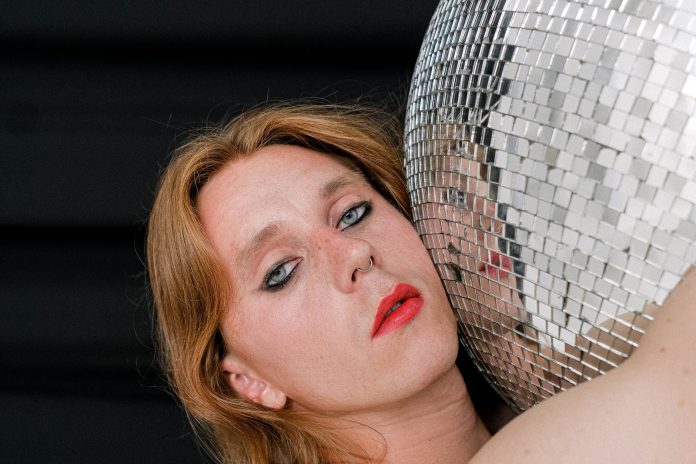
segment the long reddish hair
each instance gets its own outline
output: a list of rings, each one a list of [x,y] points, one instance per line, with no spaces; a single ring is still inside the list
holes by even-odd
[[[280,410],[270,410],[237,396],[224,381],[220,364],[225,351],[220,330],[220,323],[231,295],[224,271],[203,231],[197,212],[197,197],[201,187],[227,163],[270,145],[287,144],[309,148],[347,160],[363,173],[374,188],[406,216],[410,214],[402,164],[400,130],[401,126],[396,118],[378,109],[324,104],[287,103],[263,105],[245,112],[224,126],[206,129],[179,148],[161,177],[150,217],[147,238],[147,265],[155,309],[163,366],[205,449],[220,462],[241,463],[309,463],[355,461],[360,452],[334,432],[318,424],[317,419],[300,414],[287,407]]]

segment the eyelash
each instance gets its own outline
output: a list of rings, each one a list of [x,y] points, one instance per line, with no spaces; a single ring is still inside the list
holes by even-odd
[[[295,258],[281,263],[272,267],[266,274],[263,283],[264,290],[271,291],[277,291],[284,287],[290,280],[294,274],[300,261],[299,259]],[[343,213],[336,226],[338,229],[346,215],[361,208],[365,208],[360,216],[352,223],[339,230],[343,230],[356,225],[363,221],[372,212],[372,203],[369,201],[363,201],[352,206]],[[284,266],[294,261],[298,261],[297,262],[290,272],[279,282],[275,284],[268,284],[273,274]]]
[[[340,224],[348,213],[355,211],[361,208],[365,208],[363,212],[356,221],[339,230],[344,230],[347,228],[358,224],[370,214],[372,210],[372,203],[368,201],[364,201],[354,205],[349,208],[342,214],[336,227],[338,228]]]
[[[264,289],[270,291],[275,291],[280,289],[286,285],[289,281],[293,275],[299,263],[299,259],[293,259],[279,264],[271,268],[264,278]],[[294,261],[298,261],[289,273],[279,282],[274,284],[270,284],[269,282],[273,274],[284,266]]]

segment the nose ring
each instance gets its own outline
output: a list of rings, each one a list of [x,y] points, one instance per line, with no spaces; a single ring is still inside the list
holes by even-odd
[[[357,267],[357,271],[365,273],[369,272],[372,268],[373,264],[373,261],[371,257],[369,259],[369,263],[367,269],[364,269],[360,267]]]

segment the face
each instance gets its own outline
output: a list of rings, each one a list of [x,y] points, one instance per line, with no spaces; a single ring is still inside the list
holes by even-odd
[[[453,368],[458,348],[455,319],[429,255],[409,221],[384,199],[362,177],[329,155],[294,146],[270,146],[228,164],[211,178],[201,191],[198,203],[203,228],[228,273],[233,298],[220,326],[233,364],[281,390],[299,406],[317,411],[346,412],[368,410],[405,400],[427,387],[447,370]]]

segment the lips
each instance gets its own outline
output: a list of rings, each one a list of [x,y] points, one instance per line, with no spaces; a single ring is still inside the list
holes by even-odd
[[[423,303],[423,298],[419,291],[413,286],[403,283],[398,283],[391,292],[383,298],[379,303],[371,333],[372,338],[384,335],[403,326],[412,320],[421,310]]]
[[[490,278],[498,280],[501,279],[506,278],[511,270],[511,260],[508,256],[502,255],[494,251],[489,251],[489,262],[482,262],[478,269],[479,273],[486,273]]]

